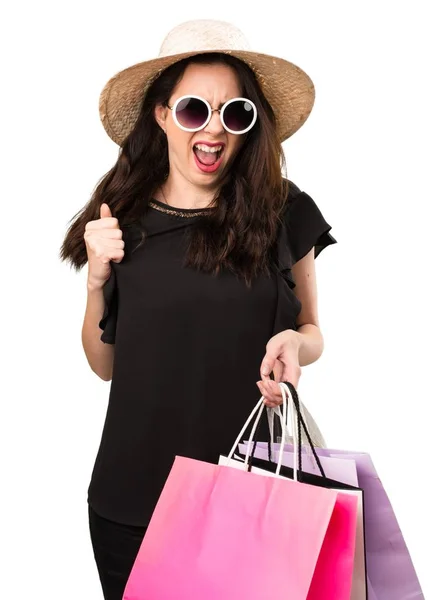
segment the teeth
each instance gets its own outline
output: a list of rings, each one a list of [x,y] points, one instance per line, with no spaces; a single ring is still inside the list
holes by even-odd
[[[222,146],[212,146],[212,147],[202,144],[196,144],[195,147],[196,148],[199,150],[206,152],[213,153],[215,153],[221,150],[222,148]]]

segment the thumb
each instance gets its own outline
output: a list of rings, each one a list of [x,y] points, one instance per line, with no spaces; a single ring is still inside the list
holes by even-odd
[[[269,350],[266,354],[261,364],[260,371],[262,379],[268,377],[272,371],[275,365],[276,359],[276,355]]]
[[[267,378],[270,374],[276,365],[276,361],[281,353],[281,344],[276,336],[269,341],[266,346],[266,353],[264,357],[260,367],[260,371],[262,379]]]
[[[100,205],[100,218],[112,217],[112,214],[110,209],[108,205],[104,203]]]

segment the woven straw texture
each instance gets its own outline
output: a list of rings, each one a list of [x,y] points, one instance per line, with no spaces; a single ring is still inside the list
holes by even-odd
[[[313,107],[315,96],[314,85],[309,76],[300,68],[292,63],[280,58],[252,51],[243,33],[231,24],[221,21],[197,20],[184,23],[171,30],[164,40],[157,58],[135,64],[119,72],[108,81],[100,94],[99,105],[100,118],[107,133],[114,142],[121,145],[133,128],[138,117],[144,96],[148,88],[164,69],[184,58],[195,55],[212,52],[219,52],[232,55],[245,62],[255,74],[265,96],[271,105],[277,118],[278,132],[281,142],[290,137],[305,123]]]

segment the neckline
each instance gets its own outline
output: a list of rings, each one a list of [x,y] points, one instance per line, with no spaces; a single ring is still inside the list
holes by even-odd
[[[149,201],[149,206],[163,213],[183,217],[192,217],[201,215],[213,210],[213,207],[199,208],[181,208],[172,206],[153,198]]]

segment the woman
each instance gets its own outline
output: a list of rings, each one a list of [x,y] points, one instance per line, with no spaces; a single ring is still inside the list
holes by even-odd
[[[112,380],[107,415],[88,494],[92,543],[105,599],[121,599],[136,554],[176,454],[212,462],[228,450],[261,393],[267,406],[277,406],[281,398],[277,381],[288,380],[297,385],[301,366],[314,362],[322,353],[323,341],[318,322],[314,258],[325,247],[336,242],[313,199],[281,176],[284,163],[281,143],[305,122],[313,105],[314,92],[311,80],[301,69],[281,59],[249,52],[241,32],[229,24],[211,21],[195,21],[178,26],[166,37],[159,58],[126,69],[110,80],[101,94],[100,111],[105,130],[122,147],[116,164],[102,180],[88,204],[69,228],[61,254],[78,268],[88,262],[88,300],[82,334],[83,345],[91,368],[104,380]]]

